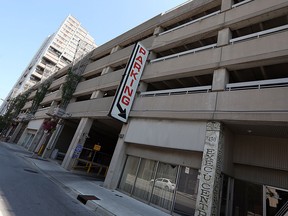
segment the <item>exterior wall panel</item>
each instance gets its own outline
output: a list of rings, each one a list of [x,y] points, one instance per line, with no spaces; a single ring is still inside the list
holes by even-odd
[[[182,95],[166,96],[144,97],[138,97],[135,101],[133,107],[133,111],[173,111],[178,112],[193,111],[197,112],[198,111],[208,111],[213,112],[215,107],[216,99],[216,93],[199,93],[197,94],[190,94]]]
[[[57,91],[46,95],[40,104],[45,104],[50,103],[55,100],[59,91]]]
[[[281,188],[288,188],[288,179],[287,177],[288,175],[286,171],[276,170],[250,166],[239,165],[235,165],[235,172],[234,177],[237,179],[244,180],[242,181],[247,181],[259,184],[268,185]]]
[[[225,17],[225,26],[230,25],[235,26],[233,25],[237,23],[238,27],[248,22],[250,23],[254,22],[258,22],[262,20],[270,19],[274,16],[277,15],[277,12],[268,17],[267,14],[268,13],[274,10],[284,9],[283,12],[278,11],[281,13],[288,13],[286,8],[286,12],[285,11],[284,7],[288,7],[288,4],[286,0],[265,0],[257,1],[259,0],[255,0],[253,1],[252,1],[247,4],[242,5],[226,12]]]
[[[187,43],[186,41],[190,39],[192,41],[196,41],[202,38],[203,37],[203,33],[207,34],[214,31],[214,33],[218,29],[223,26],[224,20],[224,13],[222,13],[200,21],[186,26],[173,31],[168,33],[166,33],[155,38],[153,45],[151,49],[157,51],[169,48],[169,46],[181,45],[184,41]]]
[[[50,108],[48,107],[49,108],[40,109],[36,112],[34,116],[35,116],[36,119],[40,119],[49,118],[49,116],[45,113],[48,113]]]
[[[202,152],[204,147],[205,134],[206,130],[206,122],[189,122],[181,121],[159,120],[133,119],[131,119],[129,125],[125,138],[125,142],[141,144],[153,146],[194,151],[198,151]]]
[[[166,79],[170,79],[182,76],[183,77],[190,75],[190,76],[194,75],[194,76],[203,74],[212,73],[214,68],[219,66],[219,62],[221,57],[221,48],[214,48],[216,49],[211,49],[203,51],[196,53],[189,54],[178,57],[173,58],[162,61],[151,63],[146,65],[145,71],[143,72],[142,81],[154,81]]]
[[[242,136],[237,136],[235,140],[234,151],[234,163],[260,167],[272,169],[281,170],[288,172],[288,164],[283,161],[287,161],[288,149],[288,139],[282,138],[259,137],[257,136]]]
[[[54,89],[58,88],[63,84],[65,83],[67,75],[64,76],[54,81],[53,82],[50,86],[49,89]]]
[[[134,46],[129,46],[129,47],[122,49],[112,54],[94,62],[88,65],[85,70],[83,74],[84,77],[88,76],[101,71],[104,67],[111,66],[112,66],[117,63],[122,62],[119,64],[127,62],[130,55],[132,51]]]
[[[82,94],[91,93],[94,91],[99,90],[103,90],[103,91],[112,89],[116,89],[119,83],[124,72],[124,69],[122,69],[117,71],[108,73],[98,77],[85,81],[79,83],[75,91],[74,96],[77,96]]]
[[[37,90],[34,91],[29,95],[27,99],[29,100],[35,97]]]
[[[28,101],[21,110],[25,110],[29,108],[31,108],[32,104],[32,101]]]
[[[66,111],[66,113],[68,113],[72,115],[72,117],[104,117],[109,118],[107,117],[111,104],[112,106],[113,97],[108,97],[106,98],[92,99],[90,100],[78,102],[70,103],[67,108]]]
[[[221,112],[222,111],[238,112],[236,111],[245,112],[251,112],[276,111],[280,111],[287,112],[288,106],[287,95],[288,97],[288,87],[281,88],[275,88],[246,90],[232,91],[219,92],[217,99],[217,106],[216,110]],[[269,98],[269,100],[266,99]]]
[[[238,64],[246,62],[248,63],[254,61],[263,61],[267,59],[283,57],[288,55],[288,45],[287,41],[288,35],[288,31],[272,34],[268,36],[264,36],[261,38],[254,39],[242,42],[240,42],[227,46],[223,47],[221,59],[221,66],[227,66],[233,64]],[[269,44],[269,46],[266,45]]]
[[[134,144],[128,144],[126,153],[129,155],[132,155],[137,157],[141,157],[147,159],[169,163],[174,164],[190,167],[197,169],[201,169],[202,154],[201,152],[191,151],[183,151],[174,149],[162,148],[158,148],[156,152],[155,149],[152,149],[147,146]]]

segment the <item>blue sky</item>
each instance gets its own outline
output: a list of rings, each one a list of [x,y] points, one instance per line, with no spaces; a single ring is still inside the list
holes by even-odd
[[[114,0],[110,1],[90,0],[52,0],[48,1],[30,0],[0,0],[0,23],[1,27],[0,42],[0,65],[0,99],[5,99],[7,95],[46,37],[56,31],[66,17],[70,14],[79,20],[81,24],[94,38],[97,45],[100,45],[129,30],[147,20],[180,4],[186,2],[186,0],[147,0],[143,1],[127,0],[118,1]]]

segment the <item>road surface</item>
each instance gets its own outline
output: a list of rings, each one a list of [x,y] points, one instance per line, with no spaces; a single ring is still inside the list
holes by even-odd
[[[0,216],[74,216],[95,216],[95,214],[86,207],[83,204],[69,196],[64,190],[64,189],[54,183],[39,170],[39,169],[26,159],[30,154],[24,151],[12,149],[7,147],[0,142]]]

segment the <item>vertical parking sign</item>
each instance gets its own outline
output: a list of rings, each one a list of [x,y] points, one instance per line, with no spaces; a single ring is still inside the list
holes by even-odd
[[[83,147],[83,145],[79,144],[78,143],[73,153],[72,158],[75,158],[73,159],[78,158],[79,158],[80,155],[82,151]]]
[[[149,52],[142,44],[138,42],[135,46],[123,76],[120,84],[118,88],[111,108],[109,114],[109,116],[125,123],[127,122],[128,118],[136,92],[137,88],[143,72],[144,68]]]

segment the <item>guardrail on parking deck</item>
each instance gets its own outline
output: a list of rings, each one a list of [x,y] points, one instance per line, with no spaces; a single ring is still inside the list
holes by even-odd
[[[226,91],[244,90],[255,89],[275,88],[276,87],[288,87],[288,78],[281,78],[279,79],[274,79],[255,81],[246,82],[230,83],[226,85]],[[161,96],[180,95],[198,93],[206,93],[211,92],[213,86],[209,85],[208,86],[190,87],[186,88],[170,89],[165,90],[149,91],[140,93],[140,97],[150,97]]]
[[[232,8],[234,8],[238,7],[242,5],[250,2],[254,0],[245,0],[243,1],[242,1],[233,5],[232,4]]]
[[[195,87],[184,88],[174,89],[165,90],[153,91],[143,92],[139,95],[142,97],[148,97],[159,96],[176,95],[188,94],[197,93],[210,92],[212,87],[211,85],[207,86],[203,86]]]
[[[244,82],[234,83],[230,83],[226,85],[226,90],[231,91],[235,90],[256,89],[272,88],[277,87],[288,87],[288,78],[281,78],[279,79],[273,79],[257,81]]]
[[[231,39],[230,38],[230,43],[232,44],[237,42],[250,39],[255,38],[260,38],[261,36],[270,34],[278,32],[285,30],[287,30],[288,28],[288,24],[286,25],[281,26],[266,30],[262,31],[247,35]]]
[[[205,19],[215,15],[220,14],[221,11],[219,10],[217,11],[216,11],[207,15],[204,16],[188,22],[173,28],[163,32],[159,33],[159,36],[163,35],[167,33],[171,32],[184,27],[192,24]]]
[[[217,43],[213,43],[215,44],[212,44],[205,46],[182,52],[171,55],[166,56],[151,60],[150,63],[152,63],[160,61],[164,61],[172,58],[179,57],[185,55],[194,53],[205,50],[210,49],[212,49],[216,47],[217,45]]]

